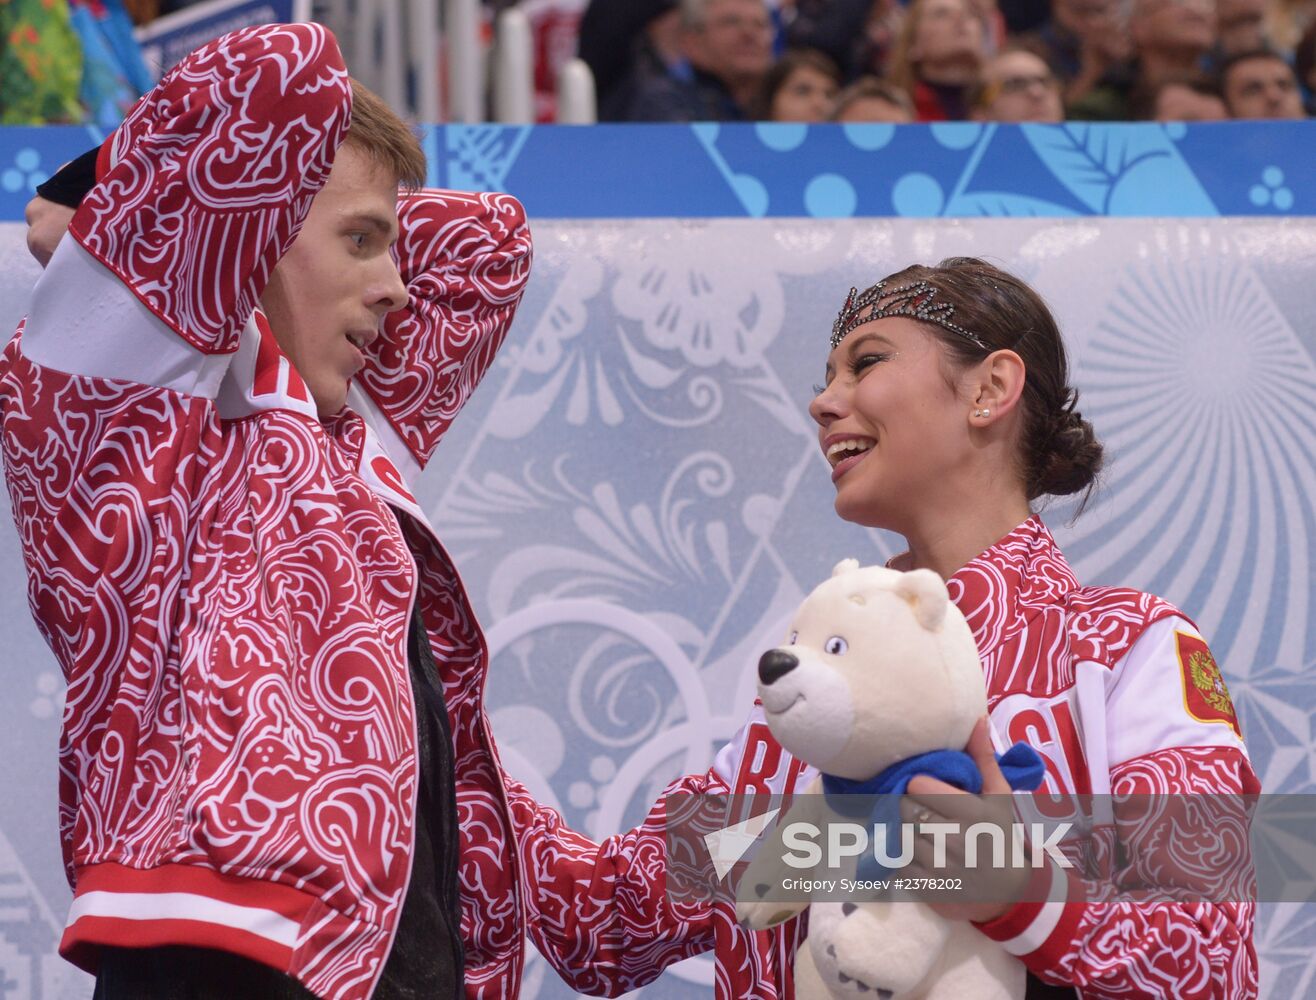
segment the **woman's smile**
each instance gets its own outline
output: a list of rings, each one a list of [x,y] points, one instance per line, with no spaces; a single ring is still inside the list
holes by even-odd
[[[824,454],[833,468],[832,479],[834,483],[848,471],[864,459],[876,445],[875,439],[869,437],[856,435],[829,435],[823,443]]]

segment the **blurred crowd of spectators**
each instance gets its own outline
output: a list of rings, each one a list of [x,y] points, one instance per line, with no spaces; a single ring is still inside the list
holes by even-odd
[[[898,122],[970,119],[995,121],[1293,119],[1316,111],[1316,0],[483,0],[487,36],[498,12],[514,5],[526,13],[534,28],[538,118],[552,121],[556,72],[576,47],[595,75],[600,121],[768,120],[802,122]],[[132,36],[132,27],[195,4],[201,0],[0,0],[0,124],[93,121],[109,129],[151,81]]]
[[[590,0],[580,25],[579,53],[595,73],[601,121],[769,120],[799,122],[929,122],[966,119],[1009,122],[1260,119],[1306,118],[1316,83],[1316,0],[908,0],[639,0]]]

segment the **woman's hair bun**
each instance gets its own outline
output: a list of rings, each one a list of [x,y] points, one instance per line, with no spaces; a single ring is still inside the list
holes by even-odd
[[[1038,436],[1038,446],[1033,455],[1033,474],[1029,492],[1032,497],[1047,495],[1070,495],[1086,489],[1094,483],[1103,463],[1103,448],[1090,424],[1076,408],[1078,393],[1073,389],[1067,389],[1065,404],[1044,422],[1045,432]]]

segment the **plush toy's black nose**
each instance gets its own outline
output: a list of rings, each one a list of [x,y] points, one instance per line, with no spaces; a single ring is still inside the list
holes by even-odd
[[[783,650],[774,648],[764,653],[759,661],[758,674],[761,682],[766,685],[770,685],[796,667],[799,662],[796,656]]]

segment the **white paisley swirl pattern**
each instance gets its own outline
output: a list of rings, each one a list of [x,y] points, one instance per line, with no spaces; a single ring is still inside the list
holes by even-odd
[[[782,329],[786,302],[780,275],[811,272],[826,255],[826,247],[804,245],[792,239],[787,229],[757,247],[757,269],[743,275],[705,266],[701,261],[720,261],[745,252],[738,233],[703,224],[689,223],[676,225],[661,244],[643,243],[635,259],[628,260],[611,293],[619,315],[639,321],[645,340],[657,349],[679,351],[686,363],[703,369],[723,364],[742,369],[758,366],[764,351]]]

